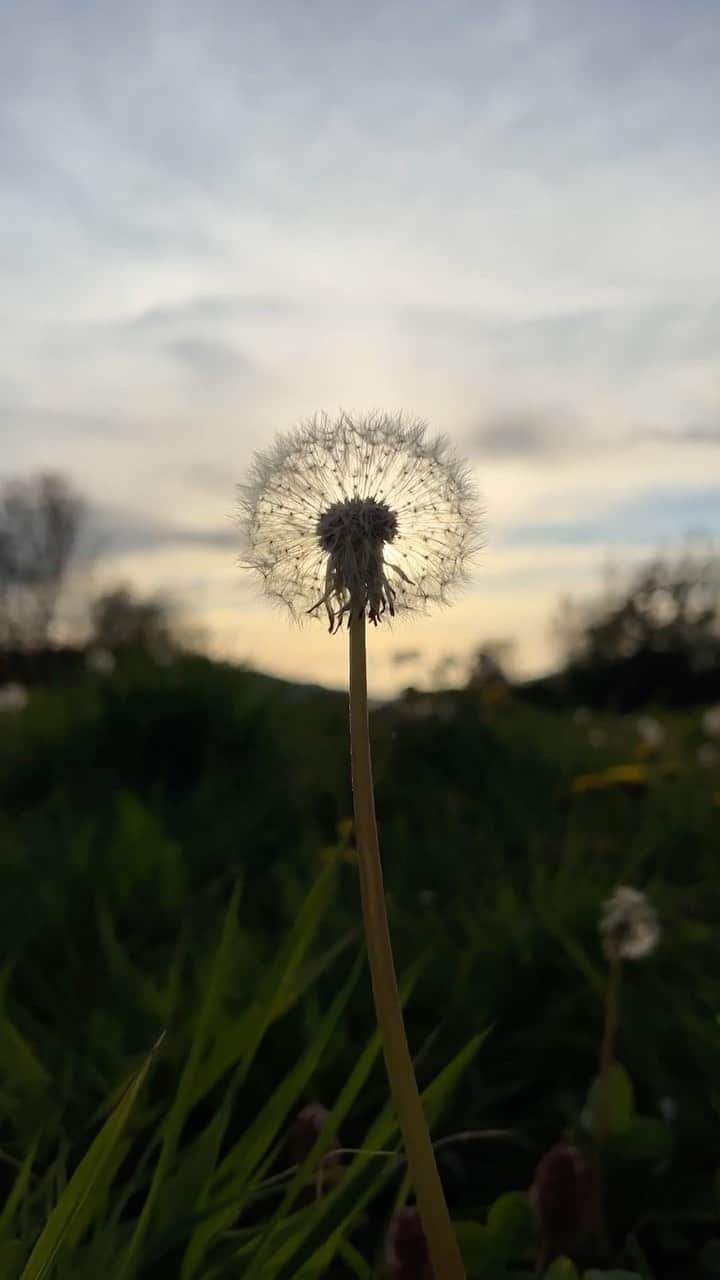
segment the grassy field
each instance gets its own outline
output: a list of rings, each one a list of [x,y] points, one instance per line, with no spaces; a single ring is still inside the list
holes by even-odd
[[[194,658],[163,664],[127,659],[111,675],[85,674],[57,687],[33,687],[26,709],[4,712],[0,724],[0,929],[3,942],[0,1058],[0,1277],[89,1279],[366,1276],[424,1274],[409,1259],[382,1246],[388,1224],[409,1195],[376,1035],[362,941],[352,838],[345,698]],[[570,1277],[584,1272],[687,1280],[720,1272],[720,879],[720,766],[698,711],[654,715],[660,730],[626,717],[541,708],[492,682],[482,689],[407,696],[372,713],[378,811],[394,938],[409,1035],[470,1277]],[[596,1084],[609,978],[597,927],[603,902],[619,883],[645,889],[661,921],[661,942],[652,955],[623,965],[613,1066]],[[571,1144],[577,1177],[552,1183],[552,1164],[537,1165],[560,1142]]]

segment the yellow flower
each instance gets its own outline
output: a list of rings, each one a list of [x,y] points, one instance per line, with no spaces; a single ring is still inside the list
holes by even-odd
[[[647,785],[650,775],[646,765],[634,763],[609,766],[606,770],[600,772],[581,775],[575,778],[571,785],[571,790],[575,793],[611,789],[615,787],[629,787],[635,789],[643,788]]]

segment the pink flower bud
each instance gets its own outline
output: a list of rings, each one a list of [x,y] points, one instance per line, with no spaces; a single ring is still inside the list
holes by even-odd
[[[330,1113],[320,1102],[310,1102],[298,1112],[288,1134],[288,1142],[294,1163],[301,1163],[308,1154],[327,1122]],[[335,1153],[339,1151],[339,1144],[335,1136],[328,1136],[325,1154],[318,1160],[326,1167],[336,1166],[340,1157]]]
[[[387,1275],[398,1280],[433,1280],[427,1244],[418,1211],[415,1206],[407,1206],[393,1217],[389,1226],[386,1238],[384,1264]]]
[[[530,1200],[535,1210],[542,1239],[547,1254],[569,1250],[579,1233],[589,1193],[589,1172],[577,1148],[561,1141],[546,1152],[536,1168],[535,1179],[530,1191]]]

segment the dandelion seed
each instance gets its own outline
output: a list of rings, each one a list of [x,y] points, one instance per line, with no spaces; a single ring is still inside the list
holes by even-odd
[[[389,415],[377,412],[364,416],[341,415],[335,420],[320,414],[278,439],[268,451],[256,455],[251,480],[240,489],[241,524],[244,542],[243,562],[261,576],[266,593],[286,605],[296,617],[326,611],[331,633],[338,631],[344,619],[363,614],[375,625],[385,617],[446,602],[452,589],[463,582],[481,541],[481,518],[478,500],[466,468],[453,454],[444,438],[427,438],[425,425],[401,414]]]
[[[660,928],[656,913],[643,892],[629,886],[619,886],[605,902],[599,928],[604,944],[606,953],[610,958],[629,959],[639,959],[649,954],[656,948],[660,935]]]

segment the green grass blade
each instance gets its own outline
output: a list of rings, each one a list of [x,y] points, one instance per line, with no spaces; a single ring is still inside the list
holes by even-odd
[[[239,1058],[246,1075],[269,1027],[287,1008],[292,997],[298,998],[301,991],[297,984],[298,972],[324,918],[335,888],[336,866],[332,862],[324,869],[311,888],[290,932],[248,1012],[239,1021],[233,1034],[221,1037],[198,1073],[193,1096],[194,1101],[201,1099]]]
[[[6,1015],[0,1017],[0,1068],[4,1077],[8,1079],[22,1081],[24,1085],[39,1088],[46,1087],[50,1082],[50,1077],[28,1042]]]
[[[6,1236],[13,1221],[16,1211],[22,1202],[30,1182],[33,1163],[37,1146],[37,1141],[29,1149],[21,1166],[15,1181],[0,1215],[0,1238]]]
[[[305,1159],[299,1167],[273,1217],[266,1230],[264,1238],[248,1272],[247,1280],[256,1280],[264,1274],[263,1269],[264,1263],[278,1242],[278,1236],[287,1216],[301,1191],[316,1168],[324,1149],[325,1137],[324,1133],[319,1135]],[[339,1132],[341,1126],[360,1093],[381,1050],[380,1031],[375,1030],[344,1086],[337,1101],[328,1118],[325,1128],[326,1133]],[[404,1005],[414,988],[426,961],[421,958],[404,976],[400,984],[401,1001]],[[366,1141],[365,1146],[376,1149],[379,1144]]]
[[[280,1249],[261,1273],[264,1280],[276,1277],[287,1280],[301,1274],[300,1267],[329,1266],[340,1240],[363,1207],[393,1170],[392,1161],[383,1167],[378,1161],[372,1177],[366,1176],[371,1160],[360,1154],[346,1170],[341,1184],[317,1205],[299,1233]],[[435,1078],[421,1094],[430,1125],[436,1120],[442,1108],[489,1032],[485,1031],[475,1036]],[[398,1126],[394,1110],[389,1102],[370,1128],[362,1145],[369,1151],[386,1148],[397,1138]]]
[[[91,1195],[107,1164],[112,1158],[138,1094],[143,1084],[154,1056],[154,1049],[126,1090],[123,1096],[76,1169],[51,1213],[19,1280],[40,1280],[47,1275],[67,1234],[76,1223],[81,1213],[87,1210]]]
[[[306,1085],[316,1069],[335,1031],[362,970],[364,957],[359,956],[346,983],[330,1006],[312,1043],[298,1062],[284,1078],[218,1170],[216,1182],[222,1186],[223,1198],[232,1197],[233,1203],[230,1208],[204,1224],[195,1234],[184,1259],[181,1274],[182,1280],[188,1280],[196,1271],[214,1237],[223,1229],[232,1224],[241,1212],[247,1192],[253,1187],[252,1176],[273,1143]]]
[[[150,1187],[118,1274],[118,1280],[130,1280],[137,1265],[138,1257],[164,1182],[170,1170],[187,1116],[192,1106],[194,1089],[201,1060],[213,1028],[213,1022],[229,977],[233,960],[237,926],[236,919],[240,888],[239,884],[234,891],[226,912],[222,932],[195,1027],[189,1052],[175,1098],[163,1126],[163,1139]]]

